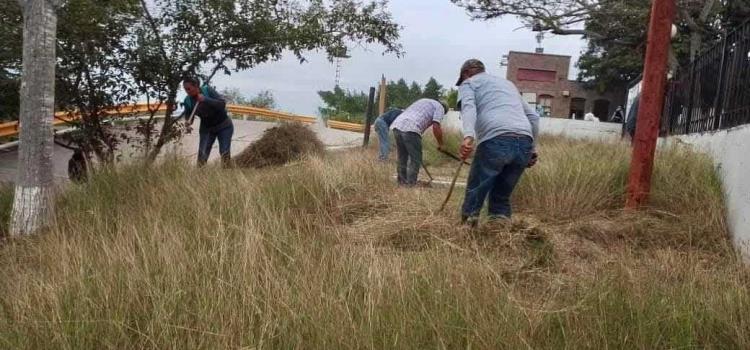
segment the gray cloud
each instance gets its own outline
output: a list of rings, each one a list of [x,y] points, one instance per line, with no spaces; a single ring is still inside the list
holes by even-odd
[[[490,73],[505,76],[505,71],[499,64],[501,56],[509,51],[533,51],[537,44],[534,33],[525,28],[516,30],[523,25],[516,19],[509,17],[489,22],[471,21],[464,11],[447,0],[391,0],[389,7],[396,21],[403,26],[401,41],[407,54],[400,59],[392,55],[383,56],[381,47],[356,48],[351,52],[352,57],[342,63],[341,86],[346,89],[365,90],[376,85],[383,73],[389,81],[404,78],[410,82],[414,80],[424,84],[430,77],[434,77],[447,88],[455,83],[460,65],[466,58],[478,58],[484,61]],[[286,111],[308,115],[316,115],[321,102],[316,91],[333,89],[334,84],[335,66],[321,53],[310,53],[307,62],[302,64],[291,54],[286,54],[282,60],[261,65],[251,70],[235,73],[230,76],[216,76],[213,83],[218,87],[237,87],[246,95],[251,96],[262,90],[271,90],[276,97],[279,108]],[[547,53],[571,55],[575,61],[586,44],[579,36],[556,36],[545,39],[543,44]],[[571,69],[571,78],[575,77],[575,69]]]

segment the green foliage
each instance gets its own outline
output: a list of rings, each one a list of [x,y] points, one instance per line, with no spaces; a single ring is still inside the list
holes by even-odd
[[[333,91],[319,91],[318,94],[323,101],[325,105],[319,108],[319,112],[323,118],[327,119],[343,121],[355,123],[363,123],[365,117],[367,100],[368,96],[363,92],[344,90],[336,85]]]
[[[395,82],[391,81],[387,83],[386,98],[386,103],[389,107],[405,109],[416,100],[410,94],[409,86],[405,80],[402,78]]]
[[[600,91],[623,86],[640,75],[643,69],[651,1],[645,0],[624,1],[620,0],[607,0],[605,6],[601,6],[591,11],[585,24],[588,42],[588,48],[582,55],[578,63],[579,71],[579,80],[589,83],[591,87]],[[706,7],[709,2],[698,2],[680,1],[676,24],[678,32],[672,43],[672,55],[670,64],[674,70],[688,65],[694,55],[715,44],[717,39],[737,25],[736,12],[726,12],[731,8],[742,13],[742,6],[749,4],[744,1],[733,2],[713,1],[714,7]]]
[[[545,31],[560,35],[584,35],[588,42],[588,47],[578,63],[580,80],[588,83],[589,87],[602,91],[622,87],[642,73],[651,0],[611,0],[589,1],[547,0],[450,0],[459,6],[466,8],[472,18],[486,20],[510,15],[517,17],[534,31]],[[673,70],[686,66],[700,51],[715,44],[718,38],[735,28],[750,16],[750,0],[714,1],[677,0],[678,13],[675,24],[678,28],[678,35],[673,41],[673,53],[670,63]],[[584,29],[577,28],[584,22]]]
[[[56,99],[57,109],[81,114],[81,120],[72,124],[78,128],[74,142],[87,154],[94,153],[99,161],[106,163],[114,161],[115,153],[120,143],[127,140],[109,123],[102,121],[114,117],[105,113],[106,109],[117,107],[136,102],[137,98],[125,63],[126,58],[123,52],[127,36],[141,14],[140,2],[136,0],[112,1],[84,0],[68,0],[59,9],[59,22],[65,24],[58,26]]]
[[[71,0],[62,3],[59,12],[57,103],[64,109],[83,111],[81,146],[87,151],[94,151],[104,161],[110,160],[119,140],[102,125],[104,107],[119,106],[137,98],[144,98],[153,106],[176,106],[182,80],[186,75],[203,77],[208,82],[215,74],[250,69],[261,63],[280,59],[286,50],[304,62],[306,51],[323,50],[332,57],[351,44],[380,44],[385,52],[400,55],[402,47],[398,43],[400,27],[394,22],[385,2],[375,1],[336,0],[332,1],[264,0],[157,0],[149,1],[135,0],[113,1]],[[3,43],[0,53],[0,102],[16,106],[17,96],[13,93],[20,67],[20,36],[21,22],[18,2],[7,0],[0,3],[0,37]],[[138,139],[148,160],[153,161],[167,143],[180,136],[182,129],[173,116],[175,108],[168,108],[163,123],[155,117],[156,109],[146,118],[139,120],[135,130],[141,135]],[[270,94],[266,94],[254,101],[265,107],[274,107]],[[12,108],[0,112],[11,116],[17,113]]]
[[[134,78],[141,94],[166,105],[174,105],[184,75],[202,75],[207,81],[220,72],[230,74],[232,70],[250,69],[261,63],[280,59],[285,50],[291,52],[303,62],[305,52],[312,50],[324,50],[332,57],[350,42],[382,44],[386,52],[400,54],[401,46],[397,43],[400,27],[394,23],[383,2],[376,1],[364,2],[348,0],[300,2],[295,0],[270,1],[262,0],[225,1],[217,0],[155,0],[151,10],[145,11],[144,19],[136,26],[131,40],[129,53]],[[175,119],[171,117],[172,111],[168,110],[160,132],[152,146],[151,134],[145,135],[150,160],[155,159],[163,145],[181,134]],[[150,125],[144,125],[143,130],[151,130],[156,122],[152,120]]]
[[[414,81],[410,85],[402,78],[395,82],[391,81],[387,83],[386,103],[388,107],[405,109],[406,108],[416,101],[422,98],[429,98],[437,100],[443,99],[444,87],[438,83],[432,76],[423,88],[418,82]]]
[[[432,99],[436,100],[440,100],[443,96],[444,91],[443,86],[438,83],[435,79],[431,77],[425,86],[422,95],[423,97]]]
[[[245,95],[237,88],[226,88],[219,92],[224,98],[227,104],[250,105],[249,101]]]
[[[249,104],[254,107],[269,109],[276,109],[276,104],[275,99],[273,94],[269,89],[261,91],[254,97],[249,101]]]
[[[6,1],[0,1],[0,44],[0,87],[0,122],[7,120],[17,120],[20,106],[19,95],[22,48],[22,18],[21,11],[17,1],[4,0]]]
[[[454,88],[450,88],[449,90],[445,92],[445,94],[444,98],[446,103],[450,109],[455,109],[457,108],[458,98],[458,90]]]
[[[339,87],[335,87],[333,91],[319,91],[318,93],[325,105],[318,110],[324,118],[343,121],[359,123],[364,122],[364,115],[366,111],[367,98],[367,94],[363,92],[344,90]],[[432,76],[424,88],[414,80],[410,85],[402,78],[397,81],[391,81],[387,83],[386,98],[386,108],[395,108],[406,109],[414,102],[422,98],[431,98],[439,101],[444,100],[448,97],[444,88]],[[380,97],[376,96],[376,103]]]
[[[6,236],[7,232],[6,231],[9,226],[14,194],[12,186],[8,184],[4,184],[0,183],[0,237]]]
[[[579,71],[579,80],[586,82],[592,87],[602,92],[612,88],[623,87],[642,73],[650,5],[650,0],[634,0],[632,1],[612,1],[608,6],[592,12],[586,23],[587,30],[598,34],[593,36],[588,35],[588,46],[586,50],[581,56],[577,64]],[[620,20],[613,21],[613,17]]]

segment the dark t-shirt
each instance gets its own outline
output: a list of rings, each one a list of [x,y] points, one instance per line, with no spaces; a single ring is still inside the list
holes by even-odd
[[[388,126],[390,126],[395,120],[403,111],[400,109],[393,109],[383,114],[380,118],[381,118],[385,121]]]
[[[214,131],[222,129],[231,124],[226,108],[226,103],[223,97],[212,88],[205,86],[200,89],[204,97],[204,101],[198,105],[195,115],[201,119],[200,129],[207,131]],[[185,109],[184,114],[185,118],[189,118],[195,102],[189,95],[184,102]]]

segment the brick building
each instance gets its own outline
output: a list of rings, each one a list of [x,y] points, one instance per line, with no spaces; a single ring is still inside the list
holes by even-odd
[[[516,52],[512,51],[508,54],[507,79],[513,82],[521,92],[527,102],[544,110],[547,117],[569,118],[573,115],[582,120],[585,113],[591,112],[602,121],[609,120],[618,106],[626,106],[626,90],[609,91],[600,94],[594,90],[585,89],[581,82],[568,80],[571,56],[567,56],[537,53]]]

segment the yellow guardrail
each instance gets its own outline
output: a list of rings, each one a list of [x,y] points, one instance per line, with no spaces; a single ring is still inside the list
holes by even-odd
[[[163,104],[160,106],[149,106],[146,102],[133,105],[129,105],[118,108],[109,109],[104,112],[107,115],[113,115],[136,114],[148,112],[152,110],[159,112],[165,111],[167,106]],[[80,119],[80,114],[73,112],[56,112],[54,115],[53,126],[63,125]],[[14,136],[18,134],[19,130],[19,121],[14,121],[12,122],[0,123],[0,137]]]
[[[227,105],[227,111],[233,114],[248,115],[268,118],[285,121],[296,122],[300,122],[306,124],[312,124],[316,122],[316,117],[301,116],[288,113],[249,106],[239,105]]]
[[[256,116],[283,121],[299,122],[307,124],[313,124],[317,119],[313,117],[301,116],[283,112],[241,105],[227,105],[228,112],[235,114]],[[152,111],[161,112],[166,111],[167,105],[163,104],[158,107],[144,103],[139,103],[105,111],[105,114],[110,115],[140,114]],[[79,119],[80,115],[76,113],[66,112],[56,112],[54,116],[53,125],[56,126],[72,122]],[[0,137],[16,136],[19,131],[19,124],[17,120],[12,122],[0,123]]]
[[[344,122],[332,120],[327,120],[327,125],[329,128],[348,131],[357,132],[364,132],[365,127],[363,124]]]

